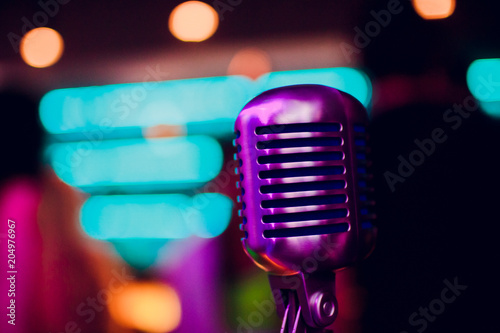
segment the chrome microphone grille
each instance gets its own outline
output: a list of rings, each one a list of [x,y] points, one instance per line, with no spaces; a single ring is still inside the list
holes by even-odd
[[[242,229],[245,233],[244,247],[251,257],[268,270],[284,272],[281,267],[289,268],[288,262],[297,262],[296,256],[305,256],[315,250],[313,244],[324,242],[337,244],[340,251],[324,262],[325,267],[339,267],[355,260],[363,228],[370,228],[372,218],[366,140],[366,112],[360,103],[350,96],[335,89],[322,86],[305,85],[274,89],[259,96],[246,106],[236,121],[235,158],[238,162],[236,170],[240,178],[237,186],[242,190],[238,200],[241,204]]]

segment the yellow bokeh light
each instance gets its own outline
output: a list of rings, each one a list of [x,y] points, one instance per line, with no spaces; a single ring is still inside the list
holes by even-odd
[[[437,19],[443,19],[448,17],[452,15],[455,9],[456,5],[455,0],[412,0],[412,3],[415,10],[421,17],[428,20]]]
[[[217,29],[219,21],[218,15],[214,8],[207,4],[199,1],[187,1],[174,8],[170,15],[169,22],[169,28],[171,32],[177,39],[188,42],[201,42],[211,37]]]
[[[166,284],[155,282],[134,282],[126,285],[122,292],[113,295],[108,304],[109,312],[111,316],[119,325],[132,329],[153,333],[158,333],[171,332],[177,328],[181,319],[181,305],[179,297],[174,289]]]
[[[228,67],[227,74],[230,75],[243,75],[255,80],[259,78],[262,75],[267,73],[271,71],[271,62],[268,54],[264,51],[258,48],[245,48],[245,49],[238,51],[232,59]]]
[[[44,27],[32,29],[23,36],[20,45],[20,53],[23,60],[30,66],[38,68],[42,68],[50,66],[56,63],[62,55],[64,47],[63,39],[59,33],[52,29]]]

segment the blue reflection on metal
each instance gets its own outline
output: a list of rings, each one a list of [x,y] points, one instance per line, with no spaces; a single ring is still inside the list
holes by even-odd
[[[223,153],[220,144],[212,138],[205,136],[191,136],[187,137],[150,139],[138,139],[58,143],[48,147],[47,152],[52,166],[56,173],[64,182],[92,193],[97,189],[119,190],[124,192],[131,191],[167,190],[192,188],[200,186],[214,178],[220,172],[223,161]]]
[[[180,239],[195,236],[206,238],[211,238],[220,235],[227,227],[231,218],[232,208],[232,202],[230,198],[218,193],[201,193],[191,197],[181,194],[114,195],[110,196],[92,196],[83,205],[80,214],[80,220],[83,229],[90,237],[101,240],[140,239]]]

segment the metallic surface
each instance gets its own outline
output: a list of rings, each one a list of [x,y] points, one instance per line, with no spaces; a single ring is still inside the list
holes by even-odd
[[[257,265],[268,272],[278,308],[278,314],[283,317],[291,305],[297,311],[296,297],[307,327],[321,328],[331,324],[337,314],[334,283],[334,271],[346,267],[367,256],[374,247],[376,231],[372,223],[374,216],[371,194],[367,140],[367,114],[363,106],[353,97],[336,89],[319,85],[296,85],[269,90],[261,94],[248,103],[240,113],[235,124],[237,154],[239,181],[237,185],[242,191],[238,200],[241,204],[242,229],[246,235],[242,240],[244,249]],[[279,290],[289,292],[295,296],[285,297]],[[296,321],[292,318],[289,325]]]
[[[298,85],[270,90],[258,96],[245,106],[238,117],[235,126],[237,136],[235,143],[239,151],[237,155],[241,165],[238,170],[240,177],[239,185],[244,193],[241,197],[243,223],[242,228],[247,236],[243,241],[245,251],[259,266],[271,273],[283,275],[312,270],[332,270],[344,267],[367,255],[373,247],[375,232],[369,223],[374,217],[372,212],[362,216],[362,208],[369,207],[372,203],[369,196],[365,202],[359,199],[363,194],[368,196],[373,189],[363,186],[371,175],[358,173],[358,168],[366,168],[367,162],[356,157],[358,153],[366,155],[366,145],[357,147],[355,143],[357,138],[365,139],[366,132],[355,132],[355,125],[362,130],[367,126],[367,116],[364,107],[351,96],[332,88],[316,85]],[[348,230],[344,232],[295,237],[265,238],[264,231],[269,230],[328,225],[348,223]],[[311,152],[340,152],[343,156],[342,160],[324,161],[304,161],[281,163],[258,164],[257,159],[262,156],[292,154]],[[338,166],[345,168],[343,174],[260,179],[258,172],[272,170],[317,167]],[[341,139],[341,146],[310,146],[285,148],[257,149],[258,142],[273,140],[299,138],[324,138],[332,137]],[[263,216],[337,209],[347,209],[347,216],[338,218],[268,223],[263,222]],[[347,196],[346,202],[327,204],[271,208],[262,208],[262,201],[291,198],[303,198],[343,194]],[[343,188],[283,192],[279,193],[261,193],[261,187],[266,185],[285,184],[297,184],[330,180],[346,182]],[[282,133],[285,124],[300,124],[331,123],[340,125],[339,132],[308,132]],[[266,126],[261,135],[256,134],[256,127]],[[303,262],[305,267],[296,267]]]

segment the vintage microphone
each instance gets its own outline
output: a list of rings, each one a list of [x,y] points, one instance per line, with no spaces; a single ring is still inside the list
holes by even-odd
[[[239,162],[236,172],[241,177],[237,185],[242,191],[237,201],[242,204],[239,214],[242,218],[241,228],[244,232],[243,245],[245,251],[256,265],[268,272],[271,288],[276,302],[278,315],[283,318],[281,332],[326,332],[325,328],[333,323],[338,312],[335,294],[335,272],[367,256],[374,247],[376,229],[372,223],[374,218],[372,192],[370,181],[367,140],[367,115],[365,109],[354,97],[333,88],[319,85],[297,85],[273,89],[260,94],[248,103],[239,114],[235,126],[236,137],[234,144],[238,150],[234,157]]]

